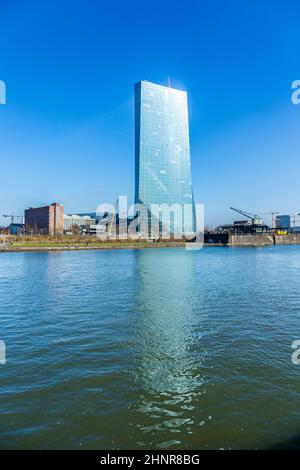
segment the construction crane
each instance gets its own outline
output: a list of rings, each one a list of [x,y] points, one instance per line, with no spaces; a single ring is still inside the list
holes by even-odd
[[[272,210],[274,211],[263,213],[263,215],[271,215],[272,217],[272,228],[275,228],[276,224],[276,218],[275,216],[279,214],[279,212]]]
[[[243,215],[249,219],[250,219],[253,225],[262,225],[263,223],[263,221],[261,217],[255,214],[231,207],[230,208],[230,209],[238,213]]]
[[[23,219],[23,216],[21,216],[13,214],[6,214],[2,216],[6,218],[11,218],[11,222],[12,224],[14,223],[14,219],[16,218],[20,218]]]
[[[290,216],[291,218],[291,220],[293,228],[297,227],[296,226],[296,222],[297,223],[300,221],[297,219],[297,215],[298,217],[300,214],[294,214]]]

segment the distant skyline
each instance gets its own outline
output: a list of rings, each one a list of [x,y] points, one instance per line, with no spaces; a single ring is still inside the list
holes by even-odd
[[[56,201],[64,205],[66,213],[91,212],[102,202],[114,202],[119,195],[127,194],[134,201],[134,83],[144,79],[166,86],[170,75],[174,87],[188,92],[192,177],[195,202],[205,203],[205,223],[211,225],[229,222],[236,218],[230,206],[256,213],[269,212],[273,209],[283,214],[300,213],[300,131],[300,107],[291,103],[291,83],[300,78],[300,5],[296,0],[271,2],[233,0],[229,2],[200,0],[181,2],[153,0],[150,5],[135,1],[106,3],[101,1],[65,0],[14,2],[1,0],[0,56],[0,79],[6,82],[6,105],[0,105],[0,215],[13,212],[21,215],[28,206],[44,205]],[[0,217],[0,226],[8,221]],[[266,222],[271,222],[271,216],[265,216]]]

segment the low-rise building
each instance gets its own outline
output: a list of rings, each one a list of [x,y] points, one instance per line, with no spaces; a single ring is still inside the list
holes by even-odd
[[[25,210],[25,230],[27,234],[46,235],[62,235],[64,223],[63,219],[64,211],[63,206],[58,203],[52,203],[51,205],[35,208],[31,208]]]
[[[19,235],[23,234],[25,230],[25,226],[24,224],[16,223],[11,223],[8,228],[11,235]]]
[[[64,232],[72,232],[76,230],[82,231],[88,231],[91,225],[97,224],[96,223],[96,219],[92,218],[90,215],[74,214],[64,214],[63,219]]]

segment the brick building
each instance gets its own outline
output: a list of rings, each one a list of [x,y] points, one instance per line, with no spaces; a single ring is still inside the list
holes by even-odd
[[[63,219],[64,211],[63,206],[57,203],[53,203],[47,206],[36,208],[30,208],[25,211],[25,229],[27,234],[55,235],[63,235],[63,228],[64,224]]]

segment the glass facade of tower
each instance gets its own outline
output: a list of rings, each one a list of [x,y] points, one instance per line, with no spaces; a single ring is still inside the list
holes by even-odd
[[[192,232],[195,228],[195,216],[191,177],[189,134],[188,120],[187,93],[170,87],[166,87],[146,81],[142,81],[135,84],[135,203],[145,206],[149,214],[153,205],[179,205],[183,211],[184,206],[192,211],[191,216],[186,218],[182,227],[182,221],[175,216],[169,223],[170,231],[174,233],[178,229],[184,232]]]

